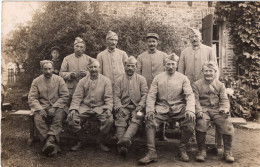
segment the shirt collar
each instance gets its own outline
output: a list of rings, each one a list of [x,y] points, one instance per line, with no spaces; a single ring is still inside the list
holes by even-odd
[[[115,52],[116,48],[112,50],[107,49],[109,53],[111,53]]]
[[[192,44],[192,49],[195,50],[195,51],[200,49],[201,48],[201,44],[199,44],[199,45],[194,47]]]
[[[128,80],[131,80],[135,74],[135,73],[131,76],[127,76],[129,75],[125,74]]]
[[[153,51],[148,50],[149,55],[150,54],[153,54],[157,52],[157,49],[156,49]]]

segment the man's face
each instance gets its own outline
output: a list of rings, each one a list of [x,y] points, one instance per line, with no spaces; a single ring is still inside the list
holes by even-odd
[[[201,35],[197,33],[194,33],[194,32],[189,35],[190,42],[191,42],[193,46],[198,46],[200,43],[201,39]]]
[[[53,65],[51,63],[48,63],[44,64],[42,68],[43,74],[46,78],[50,78],[52,75],[53,69]]]
[[[173,74],[176,70],[177,66],[177,62],[175,61],[167,61],[165,65],[165,69],[168,74]]]
[[[85,52],[86,48],[86,47],[84,43],[78,43],[74,45],[74,53],[78,56],[80,56]]]
[[[136,63],[126,63],[125,66],[125,71],[128,76],[131,76],[135,73],[136,69]]]
[[[98,62],[96,62],[92,63],[91,65],[89,65],[88,69],[89,67],[89,72],[91,77],[97,77],[99,72],[99,68],[100,66]]]
[[[213,69],[206,66],[203,67],[203,72],[204,78],[206,81],[211,82],[213,81],[216,75],[216,71]]]
[[[148,48],[150,51],[154,51],[157,47],[158,46],[158,42],[157,39],[153,38],[148,38],[147,41]]]
[[[107,39],[107,43],[108,49],[112,50],[116,48],[118,41],[118,37],[116,36],[112,36]]]
[[[60,54],[61,53],[57,50],[53,50],[51,53],[52,59],[58,59]]]

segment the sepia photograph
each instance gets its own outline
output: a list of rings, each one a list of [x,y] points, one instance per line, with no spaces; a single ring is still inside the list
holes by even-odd
[[[195,167],[229,167],[260,167],[260,161],[260,38],[260,1],[15,1],[1,1],[1,167],[55,167],[60,166],[69,167],[73,166],[96,167],[130,167],[139,166],[164,167],[168,166]]]

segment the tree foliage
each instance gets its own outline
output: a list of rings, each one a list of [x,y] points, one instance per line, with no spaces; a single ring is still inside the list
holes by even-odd
[[[95,58],[97,54],[106,48],[106,43],[105,39],[107,31],[111,30],[117,33],[119,37],[118,47],[131,55],[137,56],[146,49],[145,37],[148,32],[156,32],[161,36],[161,40],[159,49],[169,53],[171,52],[180,53],[180,49],[177,48],[181,40],[179,40],[174,32],[172,27],[164,25],[159,21],[145,15],[145,11],[140,12],[133,16],[128,18],[124,18],[108,17],[104,15],[101,15],[94,11],[92,13],[88,13],[86,7],[85,2],[46,2],[43,10],[39,11],[34,15],[31,23],[25,27],[20,27],[14,32],[13,37],[6,42],[7,46],[6,53],[12,54],[14,51],[20,59],[26,72],[26,81],[31,82],[33,78],[39,75],[39,61],[45,59],[50,59],[50,49],[55,45],[59,46],[62,50],[61,54],[62,58],[72,53],[73,53],[73,43],[76,36],[85,39],[87,48],[85,53]]]

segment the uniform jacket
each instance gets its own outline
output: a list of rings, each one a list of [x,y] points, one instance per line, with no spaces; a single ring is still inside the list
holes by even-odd
[[[44,109],[50,106],[59,108],[63,108],[67,107],[67,103],[69,98],[69,93],[66,85],[64,81],[61,77],[54,74],[49,79],[44,77],[44,75],[40,75],[40,76],[33,80],[30,91],[28,97],[28,99],[29,105],[32,111],[34,111]]]
[[[106,77],[100,74],[99,74],[97,79],[93,81],[94,80],[91,80],[89,75],[85,77],[80,80],[73,95],[71,105],[69,110],[77,110],[81,114],[88,110],[93,110],[98,113],[101,114],[104,109],[108,109],[112,111],[113,105],[113,97],[111,81]]]
[[[210,85],[206,84],[204,79],[201,79],[197,81],[192,85],[195,96],[196,102],[196,112],[201,112],[199,111],[207,112],[208,109],[215,109],[220,110],[229,111],[230,106],[228,97],[226,91],[225,85],[219,81],[215,79]]]
[[[88,71],[88,66],[90,59],[94,59],[84,54],[82,56],[78,57],[76,57],[74,53],[73,54],[66,56],[63,61],[61,67],[60,72],[60,76],[65,80],[71,96],[72,96],[73,93],[79,80],[81,79],[80,75],[80,71]],[[76,79],[71,79],[70,76],[71,72],[75,72],[76,74]]]
[[[103,51],[97,55],[97,60],[99,61],[100,65],[100,73],[108,77],[111,81],[113,85],[115,81],[119,76],[125,74],[124,65],[125,60],[128,58],[126,52],[116,48],[114,52],[111,52],[107,49]]]
[[[191,83],[192,83],[198,80],[203,77],[201,70],[202,70],[202,65],[207,61],[211,60],[216,62],[216,56],[213,52],[212,48],[207,46],[203,44],[201,44],[199,49],[195,51],[191,46],[185,49],[181,52],[181,54],[178,66],[178,71],[188,77]]]
[[[148,85],[148,87],[150,87],[153,80],[156,75],[164,71],[164,65],[167,54],[158,50],[156,50],[156,52],[152,54],[148,53],[148,51],[143,52],[142,54],[138,56],[137,61],[137,73],[145,77]]]
[[[130,102],[134,103],[137,107],[139,105],[143,107],[144,108],[146,103],[146,99],[148,91],[147,83],[144,77],[140,75],[135,73],[129,80],[129,77],[125,74],[123,75],[118,78],[115,83],[114,90],[114,106],[115,110],[116,110],[122,107],[125,107],[130,104]]]
[[[184,75],[176,71],[173,75],[174,76],[170,76],[165,72],[161,73],[156,76],[153,81],[147,97],[147,101],[146,112],[151,112],[155,110],[160,113],[168,113],[170,107],[174,113],[179,113],[183,107],[186,107],[186,109],[195,113],[195,99],[190,83],[189,79]]]

